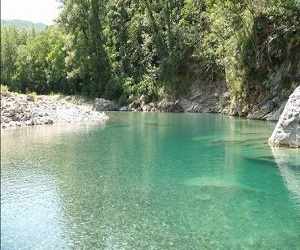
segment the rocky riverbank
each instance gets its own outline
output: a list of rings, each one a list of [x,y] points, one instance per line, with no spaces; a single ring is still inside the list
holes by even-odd
[[[108,119],[108,116],[104,113],[93,110],[93,105],[75,97],[64,97],[56,95],[54,96],[38,96],[30,94],[28,95],[9,92],[8,91],[1,94],[1,128],[3,129],[39,125],[49,125],[57,123],[65,123],[92,122],[96,123],[103,122]]]
[[[141,96],[129,97],[127,106],[118,106],[115,102],[99,98],[95,99],[95,108],[99,111],[122,111],[145,112],[175,112],[204,113],[219,113],[234,116],[244,117],[248,119],[252,119],[274,121],[278,121],[283,111],[289,96],[295,88],[294,85],[284,91],[276,89],[276,88],[269,93],[260,93],[260,95],[256,93],[250,102],[244,102],[237,100],[233,100],[225,82],[221,81],[204,84],[203,82],[197,83],[190,87],[189,91],[177,97],[165,97],[161,100],[157,101],[150,100],[144,95]]]
[[[179,100],[165,99],[162,100],[158,102],[151,102],[147,101],[147,98],[143,95],[139,97],[132,100],[131,99],[131,103],[127,106],[118,106],[115,102],[101,98],[96,98],[94,104],[95,110],[100,111],[120,111],[141,112],[170,112],[175,113],[184,112],[184,108],[180,106]]]

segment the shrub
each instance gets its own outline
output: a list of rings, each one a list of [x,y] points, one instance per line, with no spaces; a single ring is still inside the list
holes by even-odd
[[[7,94],[9,91],[9,89],[7,85],[2,85],[1,83],[1,94]]]
[[[34,102],[38,101],[37,100],[37,93],[36,92],[32,92],[27,94],[30,99]]]

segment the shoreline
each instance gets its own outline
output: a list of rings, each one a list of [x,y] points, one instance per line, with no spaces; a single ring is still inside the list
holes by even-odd
[[[88,123],[92,122],[95,123],[102,123],[109,119],[107,115],[103,112],[95,111],[92,104],[80,98],[76,100],[76,98],[71,96],[63,96],[55,95],[51,96],[45,95],[22,94],[11,92],[1,93],[1,129],[7,129],[30,126],[61,124]]]
[[[133,100],[126,106],[118,106],[115,102],[101,98],[91,99],[84,99],[83,97],[58,95],[47,95],[25,94],[6,91],[1,93],[1,129],[7,129],[28,126],[77,123],[104,122],[109,119],[105,112],[117,111],[122,112],[165,113],[187,113],[196,114],[207,113],[218,114],[230,117],[235,117],[250,120],[255,120],[277,122],[283,110],[284,105],[281,105],[280,108],[269,110],[264,116],[248,115],[244,116],[229,112],[230,105],[228,101],[220,103],[220,95],[226,97],[229,95],[219,93],[210,96],[209,101],[197,102],[189,100],[184,97],[176,99],[168,99],[166,98],[156,102],[147,102],[147,98],[143,95]],[[215,98],[215,102],[211,102],[211,98]]]

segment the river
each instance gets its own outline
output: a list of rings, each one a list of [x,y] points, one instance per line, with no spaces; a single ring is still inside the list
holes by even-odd
[[[211,114],[116,113],[111,113],[109,122],[102,126],[91,125],[34,127],[3,131],[1,135],[1,249],[183,249],[299,249],[300,243],[300,152],[293,149],[272,150],[266,142],[271,133],[275,123],[252,121]]]

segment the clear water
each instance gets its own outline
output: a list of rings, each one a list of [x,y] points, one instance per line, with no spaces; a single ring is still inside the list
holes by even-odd
[[[105,126],[55,127],[29,128],[2,132],[1,153],[1,213],[1,249],[202,249],[300,249],[300,152],[296,150],[271,150],[266,142],[275,124],[271,123],[228,118],[216,115],[178,114],[115,113],[110,115],[111,119]]]

